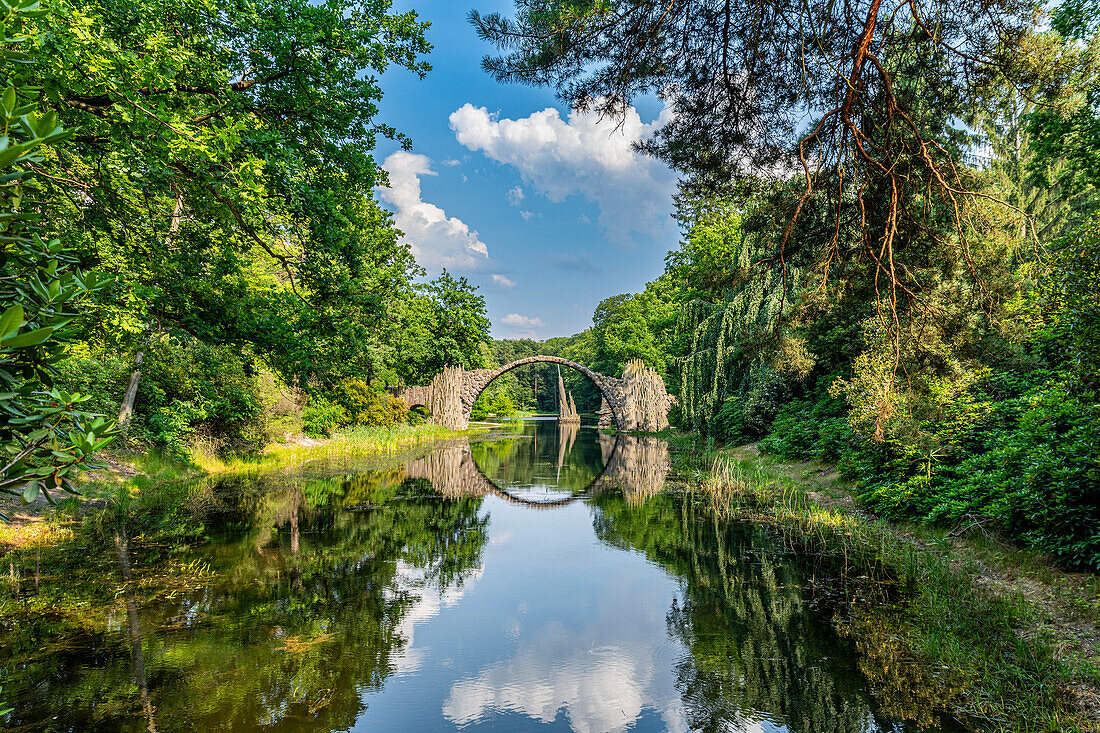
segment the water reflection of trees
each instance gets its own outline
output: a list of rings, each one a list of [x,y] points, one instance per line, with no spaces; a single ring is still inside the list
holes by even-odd
[[[597,499],[596,531],[600,538],[614,546],[643,551],[648,558],[684,580],[684,599],[670,608],[667,619],[669,632],[691,652],[677,667],[677,683],[691,730],[707,731],[740,730],[763,714],[794,731],[812,733],[916,730],[887,719],[878,700],[870,694],[853,645],[838,635],[830,619],[837,609],[828,595],[811,590],[823,586],[819,575],[812,586],[807,578],[824,571],[791,554],[777,533],[763,526],[720,521],[713,511],[689,499],[660,495],[637,507],[617,496],[605,495]],[[940,718],[930,710],[909,709],[906,716],[927,723]]]
[[[476,442],[469,446],[476,470],[501,487],[525,486],[541,482],[560,489],[592,497],[610,489],[618,490],[630,503],[639,503],[663,489],[670,467],[668,443],[654,436],[616,435],[580,429],[577,425],[557,424],[547,421],[542,425],[555,427],[556,437],[545,426],[527,442],[510,438]],[[441,482],[462,483],[441,472],[431,480],[438,488]],[[556,466],[549,461],[556,450]]]
[[[142,598],[143,570],[130,567],[130,546],[121,538],[117,553],[126,588],[119,615],[109,614],[108,627],[84,637],[72,638],[16,676],[6,671],[6,692],[22,684],[36,684],[36,695],[20,695],[31,704],[21,706],[11,724],[50,721],[39,726],[51,730],[150,730],[154,709],[158,731],[271,729],[334,730],[349,728],[363,711],[362,690],[379,687],[400,666],[406,633],[401,623],[423,597],[452,591],[480,567],[487,526],[478,497],[444,501],[424,480],[387,481],[374,474],[309,482],[237,480],[212,485],[206,493],[205,517],[209,534],[222,539],[207,554],[213,579],[198,590],[170,600]],[[370,508],[352,512],[340,508],[347,497],[357,497]]]
[[[228,730],[257,721],[309,720],[309,727],[322,730],[346,728],[361,713],[360,689],[380,686],[397,664],[395,657],[404,645],[399,624],[421,594],[461,584],[464,577],[479,567],[488,519],[479,515],[480,499],[473,498],[445,501],[423,481],[389,482],[369,473],[338,479],[325,479],[302,486],[296,483],[264,496],[259,514],[272,513],[277,521],[251,538],[222,548],[216,569],[222,582],[203,602],[206,626],[212,623],[217,641],[231,650],[229,657],[214,665],[200,663],[181,681],[198,696],[212,685],[230,689],[225,700],[207,699],[204,704],[213,725]],[[352,512],[337,509],[351,496],[367,508]],[[415,585],[400,576],[402,566],[420,569]],[[314,504],[304,500],[309,493],[316,497]]]
[[[154,720],[157,731],[269,729],[336,730],[349,728],[363,713],[363,691],[378,688],[404,665],[410,619],[442,594],[459,592],[478,572],[487,538],[487,517],[481,510],[483,490],[454,490],[454,477],[470,473],[472,447],[460,441],[434,451],[419,464],[327,478],[244,478],[210,484],[199,495],[206,534],[215,540],[200,555],[211,567],[207,584],[150,599],[151,562],[130,562],[131,554],[149,551],[124,536],[107,553],[127,592],[83,613],[93,617],[82,634],[45,647],[39,639],[52,638],[49,618],[18,628],[18,648],[4,653],[5,691],[27,701],[9,723],[54,730],[150,730]],[[870,653],[859,654],[833,630],[830,598],[808,590],[808,573],[829,574],[790,554],[781,538],[762,527],[720,521],[704,506],[658,492],[668,471],[668,446],[654,438],[601,436],[589,444],[606,465],[600,486],[622,490],[594,491],[597,536],[615,546],[641,553],[683,581],[683,599],[667,611],[668,632],[689,651],[674,670],[685,713],[693,730],[741,730],[764,715],[799,732],[902,730],[885,722],[884,707],[865,689]],[[481,455],[511,466],[537,452],[523,440],[504,439]],[[931,713],[894,695],[887,712],[932,721]],[[550,441],[545,457],[556,467],[560,443]],[[574,440],[574,451],[584,442],[583,431]]]
[[[499,439],[479,441],[470,444],[471,453],[478,467],[484,475],[503,488],[537,485],[564,492],[580,492],[590,486],[601,474],[605,463],[600,446],[600,434],[594,430],[548,420],[526,422],[523,437],[506,436]]]

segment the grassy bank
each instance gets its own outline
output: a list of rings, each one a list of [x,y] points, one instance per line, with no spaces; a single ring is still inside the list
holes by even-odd
[[[385,427],[356,427],[323,440],[307,440],[284,444],[273,444],[256,456],[234,457],[226,459],[209,452],[196,451],[192,459],[200,469],[211,474],[234,473],[257,470],[270,470],[300,464],[307,461],[354,457],[390,451],[454,437],[457,432],[426,423],[418,426],[400,425]]]
[[[887,700],[899,687],[898,674],[907,678],[902,689],[945,695],[944,701],[960,717],[998,731],[1100,731],[1100,650],[1096,632],[1100,622],[1100,579],[1096,575],[1067,573],[1039,553],[1017,549],[975,525],[951,531],[888,523],[861,511],[825,465],[780,463],[743,448],[703,454],[696,478],[721,515],[769,523],[782,530],[801,551],[837,555],[862,583],[862,594],[880,594],[893,587],[902,601],[861,605],[840,625],[855,638],[871,668],[865,669],[873,687]]]
[[[188,461],[155,452],[121,452],[105,457],[107,468],[84,475],[79,485],[82,496],[59,495],[56,510],[43,502],[25,506],[8,496],[3,497],[5,511],[14,517],[13,523],[0,523],[0,555],[12,549],[39,546],[70,539],[78,527],[92,516],[94,521],[114,521],[121,515],[128,516],[140,525],[148,525],[152,534],[177,533],[175,513],[186,503],[191,485],[201,478],[280,470],[316,461],[331,461],[391,452],[454,437],[456,432],[425,423],[419,426],[357,427],[323,440],[303,438],[289,443],[269,445],[263,452],[252,456],[220,457],[197,446]]]

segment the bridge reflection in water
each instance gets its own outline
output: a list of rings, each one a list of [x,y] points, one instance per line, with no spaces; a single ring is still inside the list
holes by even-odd
[[[560,507],[584,498],[591,498],[611,489],[620,490],[629,503],[636,504],[657,493],[664,485],[670,467],[668,443],[654,436],[613,435],[582,426],[542,421],[542,425],[528,423],[523,434],[472,443],[466,438],[443,443],[424,456],[410,461],[405,466],[406,477],[426,480],[444,496],[455,498],[495,495],[508,501],[541,509]],[[557,466],[553,476],[540,475],[536,467],[540,440],[545,444],[547,438],[556,438]],[[507,468],[524,465],[519,477]],[[579,472],[583,485],[576,484]],[[563,467],[570,475],[563,478]]]

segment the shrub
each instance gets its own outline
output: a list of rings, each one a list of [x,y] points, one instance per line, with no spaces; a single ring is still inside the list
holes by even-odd
[[[726,444],[739,444],[745,442],[755,437],[746,421],[741,398],[731,398],[724,401],[711,420],[709,432],[710,436]]]
[[[115,419],[118,415],[132,369],[132,365],[119,359],[108,357],[101,358],[69,357],[58,363],[58,372],[54,380],[55,385],[69,391],[91,396],[89,401],[83,404],[89,411]]]
[[[1055,555],[1068,564],[1100,569],[1100,408],[1078,382],[1045,372],[1034,372],[1031,377],[1046,373],[1047,379],[1028,386],[1028,381],[1003,377],[986,384],[976,399],[987,399],[990,392],[998,392],[1004,398],[996,401],[982,420],[955,441],[935,460],[918,460],[910,452],[890,443],[852,442],[842,455],[841,470],[860,480],[859,497],[875,511],[889,518],[917,518],[947,526],[977,518],[1028,545]],[[1023,394],[1013,393],[1024,386]]]
[[[992,433],[988,450],[966,458],[939,491],[940,498],[930,513],[930,517],[954,520],[969,513],[993,516],[1005,531],[1072,564],[1100,569],[1100,407],[1081,398],[1065,383],[1053,382],[1036,389],[1009,405],[1017,413],[1012,427]]]
[[[138,409],[145,412],[150,437],[178,455],[187,451],[189,438],[201,433],[220,454],[253,452],[262,448],[266,441],[264,410],[256,383],[254,362],[251,353],[229,345],[212,346],[179,331],[151,342],[146,348],[143,375],[138,394]]]
[[[322,396],[315,396],[310,399],[303,412],[303,431],[307,435],[317,438],[330,436],[336,429],[346,424],[346,412],[342,406],[326,399]]]
[[[815,402],[808,399],[793,399],[781,407],[772,424],[768,436],[760,441],[760,450],[790,459],[802,460],[819,457],[834,461],[840,458],[853,442],[853,432],[846,416],[846,407],[843,399],[821,394]]]
[[[516,411],[513,403],[510,397],[504,392],[499,392],[489,401],[488,408],[489,412],[499,417],[505,417],[514,415]]]
[[[400,424],[406,419],[408,409],[403,400],[386,393],[375,393],[377,398],[375,403],[367,413],[368,417],[367,421],[360,423],[367,425],[388,426]]]
[[[208,417],[208,412],[190,402],[176,399],[169,404],[156,407],[146,420],[147,428],[152,438],[167,449],[172,457],[185,460],[189,458],[190,444],[199,427]]]
[[[483,391],[476,401],[471,411],[471,419],[482,420],[491,415],[504,417],[514,415],[516,411],[513,401],[506,391],[503,385],[494,384],[491,388]]]
[[[361,379],[353,378],[342,381],[330,396],[333,400],[343,406],[346,414],[346,424],[355,424],[367,426],[389,426],[404,422],[408,409],[403,401],[387,393],[380,393]]]

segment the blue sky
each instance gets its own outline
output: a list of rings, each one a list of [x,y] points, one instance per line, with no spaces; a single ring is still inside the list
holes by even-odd
[[[391,188],[378,191],[384,206],[392,212],[419,260],[432,277],[444,267],[481,287],[496,338],[531,337],[541,339],[572,334],[589,327],[594,305],[609,295],[638,291],[661,272],[665,253],[676,246],[678,235],[671,216],[676,177],[661,163],[632,152],[629,142],[650,132],[664,110],[658,99],[643,99],[618,132],[613,123],[571,114],[549,89],[499,84],[481,70],[481,58],[494,50],[479,39],[466,17],[469,10],[514,12],[512,4],[503,0],[396,0],[395,11],[413,9],[430,23],[433,69],[423,81],[399,68],[384,74],[381,119],[412,137],[413,150],[403,154],[394,143],[380,144],[377,156],[389,173]]]

